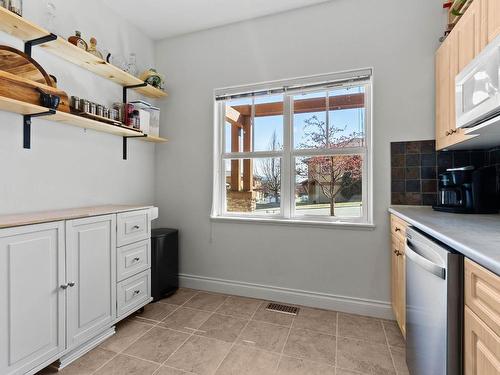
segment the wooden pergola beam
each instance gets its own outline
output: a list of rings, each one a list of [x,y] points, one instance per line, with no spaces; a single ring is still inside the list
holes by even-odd
[[[329,97],[329,101],[328,110],[337,110],[363,108],[365,104],[364,99],[366,94],[362,93],[355,94],[352,94]],[[294,100],[294,113],[302,113],[326,111],[326,98],[314,98],[310,99]],[[283,114],[283,102],[276,102],[272,103],[255,104],[255,117],[271,116]],[[225,107],[230,109],[231,114],[234,111],[243,116],[251,116],[251,105],[239,105],[241,106]]]
[[[243,117],[240,112],[237,111],[237,110],[230,106],[226,106],[226,112],[225,117],[227,122],[240,128],[244,127],[243,126]]]

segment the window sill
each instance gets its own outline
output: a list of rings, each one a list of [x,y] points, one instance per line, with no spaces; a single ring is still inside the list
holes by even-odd
[[[318,221],[310,220],[288,219],[267,218],[257,217],[245,217],[237,216],[233,217],[229,216],[211,216],[210,220],[215,222],[236,223],[268,224],[287,226],[299,226],[325,228],[338,229],[363,230],[375,230],[375,224],[362,223],[342,222]]]

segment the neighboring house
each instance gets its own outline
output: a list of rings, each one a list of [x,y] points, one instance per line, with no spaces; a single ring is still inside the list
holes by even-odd
[[[304,174],[307,174],[307,178],[297,184],[296,188],[297,196],[300,200],[301,197],[307,197],[307,202],[310,204],[315,204],[330,203],[330,199],[325,194],[320,184],[329,185],[331,177],[328,170],[319,170],[318,164],[318,157],[305,159],[303,162],[305,167]],[[352,195],[346,197],[341,192],[336,195],[336,202],[361,201],[361,187],[358,188],[359,192],[357,191]],[[356,138],[338,144],[337,147],[359,147],[363,145],[364,138]],[[339,178],[336,182],[335,192],[341,188],[342,178]]]

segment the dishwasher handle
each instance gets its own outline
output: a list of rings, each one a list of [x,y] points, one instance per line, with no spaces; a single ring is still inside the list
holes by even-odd
[[[406,242],[405,252],[405,256],[415,263],[417,264],[429,272],[442,279],[446,279],[446,269],[443,267],[435,263],[416,252],[413,248],[414,246],[408,238]]]

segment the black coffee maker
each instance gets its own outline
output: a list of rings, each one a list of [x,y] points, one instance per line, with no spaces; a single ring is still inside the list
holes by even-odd
[[[447,171],[439,175],[439,181],[437,205],[432,207],[434,210],[446,212],[459,213],[482,214],[498,213],[498,204],[496,180],[496,171],[495,167],[485,167],[476,169],[472,166],[466,166],[466,167],[447,169]]]

